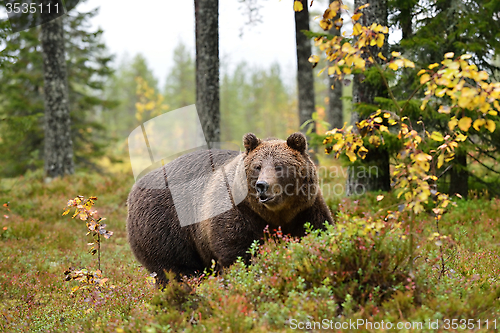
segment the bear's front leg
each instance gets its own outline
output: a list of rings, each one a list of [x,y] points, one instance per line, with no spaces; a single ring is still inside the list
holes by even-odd
[[[254,226],[240,217],[232,214],[226,214],[225,216],[216,218],[212,221],[212,230],[210,240],[210,247],[219,268],[228,267],[236,261],[239,256],[248,264],[251,256],[248,252],[249,249],[254,240],[260,240],[262,237],[262,231],[257,233]]]

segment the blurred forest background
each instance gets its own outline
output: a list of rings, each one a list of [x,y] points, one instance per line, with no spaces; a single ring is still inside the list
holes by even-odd
[[[126,140],[131,131],[145,121],[160,113],[156,111],[138,109],[137,104],[142,96],[149,91],[148,97],[161,97],[160,105],[155,105],[155,109],[165,112],[196,103],[196,92],[194,51],[180,41],[171,55],[164,56],[173,58],[174,64],[165,75],[164,85],[160,85],[143,53],[111,55],[102,39],[103,31],[92,29],[91,18],[99,14],[97,10],[89,12],[73,11],[64,18],[69,88],[70,108],[76,169],[99,169],[103,161],[128,163],[127,144]],[[17,57],[4,62],[0,76],[0,115],[3,119],[0,123],[0,167],[3,177],[12,177],[43,168],[44,141],[43,120],[44,114],[42,57],[39,39],[39,29],[34,28],[24,31],[5,35],[6,48],[2,53]],[[240,145],[243,134],[254,131],[259,137],[274,137],[283,138],[299,129],[299,120],[297,110],[297,85],[295,81],[285,81],[284,77],[295,77],[295,72],[284,75],[282,66],[277,62],[260,67],[243,62],[233,63],[222,57],[220,61],[220,87],[221,141]],[[327,106],[329,81],[327,76],[314,75],[316,87],[316,110],[324,117]],[[3,22],[3,31],[8,31],[8,22]]]
[[[127,137],[134,128],[162,113],[196,103],[196,63],[193,50],[180,40],[172,53],[163,56],[173,58],[173,64],[163,78],[156,76],[141,51],[131,54],[111,54],[103,41],[103,31],[93,27],[90,20],[99,13],[98,8],[88,12],[73,10],[63,18],[72,142],[76,170],[101,170],[120,161],[128,170]],[[243,62],[232,62],[220,54],[220,141],[241,145],[241,138],[244,133],[253,132],[259,136],[284,138],[299,129],[306,119],[316,118],[315,132],[321,136],[327,130],[349,122],[353,110],[356,118],[363,117],[379,108],[391,110],[391,102],[380,78],[373,70],[360,75],[357,80],[336,81],[333,75],[319,74],[319,70],[327,66],[321,51],[313,45],[309,54],[320,54],[320,64],[312,70],[314,79],[313,108],[306,118],[298,112],[300,97],[297,70],[285,73],[283,64],[277,62],[259,66]],[[372,6],[364,9],[365,17],[390,27],[388,41],[381,52],[388,55],[390,51],[399,51],[417,64],[417,69],[401,71],[394,75],[386,74],[397,100],[404,103],[418,83],[416,71],[442,59],[446,52],[473,54],[472,60],[480,69],[488,72],[492,80],[496,80],[499,44],[498,27],[498,2],[486,0],[464,1],[441,1],[392,0],[388,1],[372,1]],[[39,28],[11,33],[8,21],[0,24],[0,40],[3,46],[0,79],[0,168],[3,177],[13,177],[41,169],[44,164],[44,79]],[[472,170],[473,181],[495,191],[499,173],[496,158],[500,146],[496,134],[484,136],[478,133],[482,147],[474,144],[465,147],[452,164],[458,165],[450,170],[451,183],[469,183],[468,176],[460,171],[476,166],[481,170]],[[430,129],[442,130],[448,121],[432,115],[429,120],[427,111],[417,115],[423,94],[420,90],[406,109],[414,119],[423,119]],[[266,4],[256,1],[242,1],[241,11],[249,13],[249,22],[241,22],[241,29],[260,22],[252,14]],[[333,35],[352,30],[348,15],[339,19],[328,30]],[[311,32],[322,32],[326,28],[317,22],[322,12],[308,12]],[[384,155],[386,169],[389,164],[389,155],[397,152],[397,147],[389,147],[389,153],[381,151],[374,154]],[[347,13],[366,1],[357,0],[351,3],[346,1]],[[373,188],[387,190],[390,186],[387,178],[385,184]],[[466,195],[467,188],[452,190]],[[466,157],[467,153],[475,150],[477,155]],[[321,138],[312,144],[321,145]],[[323,7],[328,1],[318,1]],[[355,102],[352,110],[353,94]]]

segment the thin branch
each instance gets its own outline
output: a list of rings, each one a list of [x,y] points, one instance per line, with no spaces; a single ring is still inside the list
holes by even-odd
[[[400,114],[402,110],[394,96],[392,91],[385,77],[381,67],[380,66],[375,60],[374,62],[373,62],[382,78],[384,85],[386,86],[390,97],[397,109]],[[369,48],[367,48],[367,50],[370,55],[374,60],[375,58]]]
[[[452,164],[450,165],[437,177],[438,179],[442,177],[446,172],[454,166]]]
[[[412,92],[411,96],[407,99],[405,103],[401,109],[401,111],[402,113],[409,104],[412,99],[415,95],[426,83],[423,83]]]
[[[500,172],[495,170],[492,168],[486,165],[474,156],[469,152],[468,155],[472,158],[477,162],[487,169],[497,174],[500,174]]]

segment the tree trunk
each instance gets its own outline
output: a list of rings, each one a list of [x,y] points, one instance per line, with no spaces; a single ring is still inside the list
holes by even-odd
[[[297,55],[297,71],[298,93],[299,115],[300,126],[301,125],[308,120],[312,119],[312,115],[315,110],[315,104],[314,85],[313,72],[311,64],[308,60],[311,55],[311,40],[301,31],[305,30],[309,30],[309,20],[308,3],[306,0],[302,0],[303,6],[303,10],[299,12],[295,12],[296,43]],[[302,131],[306,132],[307,128]],[[315,132],[315,128],[313,128],[313,132]],[[312,123],[313,127],[316,124]]]
[[[196,50],[196,106],[207,143],[208,143],[210,148],[214,142],[220,142],[220,110],[219,87],[219,45],[218,22],[218,9],[219,5],[218,0],[195,0]]]
[[[453,161],[453,166],[451,170],[450,179],[450,184],[448,193],[450,196],[457,193],[461,195],[465,200],[468,195],[468,179],[469,177],[467,169],[467,156],[466,152],[457,152],[455,157]]]
[[[344,124],[343,111],[342,91],[343,87],[342,82],[337,79],[335,74],[329,77],[328,97],[329,101],[328,110],[327,120],[330,124],[332,128],[342,128]],[[340,36],[342,30],[336,29],[335,25],[330,29],[329,33],[336,36]],[[334,19],[334,21],[341,17],[338,15]]]
[[[65,56],[64,41],[64,35],[62,18],[58,18],[46,23],[41,26],[41,42],[43,54],[44,86],[45,112],[45,135],[44,164],[45,176],[49,180],[52,178],[74,173],[73,150],[73,146],[71,136],[71,124],[69,106],[67,72]]]
[[[371,149],[366,158],[362,161],[348,173],[347,186],[347,195],[356,194],[361,194],[367,191],[390,190],[390,174],[389,155],[387,150],[382,145],[379,148]],[[353,81],[353,105],[366,104],[375,104],[375,97],[380,96],[387,97],[387,89],[381,82],[377,85],[373,85],[363,81],[365,76],[356,74]],[[355,0],[354,5],[356,8],[369,2],[369,7],[365,8],[359,22],[363,26],[370,26],[373,22],[387,27],[387,18],[388,14],[387,5],[387,0]],[[351,119],[353,126],[360,118],[359,112],[353,112]],[[380,50],[372,46],[371,50],[374,59],[379,60],[376,55]],[[388,52],[387,39],[381,51],[386,57]],[[365,53],[364,57],[370,56]]]

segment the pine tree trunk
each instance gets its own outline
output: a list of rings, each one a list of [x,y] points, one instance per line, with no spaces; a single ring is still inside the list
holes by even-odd
[[[366,158],[348,174],[347,184],[346,189],[347,195],[360,194],[366,191],[390,190],[390,174],[389,155],[386,149],[382,146],[376,149],[371,149]],[[358,22],[363,26],[370,26],[373,22],[387,27],[387,18],[388,14],[387,5],[387,0],[355,0],[354,4],[356,8],[367,3],[371,4],[362,11],[363,14]],[[376,96],[387,97],[387,90],[382,84],[375,86],[363,81],[365,76],[359,75],[355,75],[353,82],[353,105],[360,103],[373,104]],[[354,124],[361,118],[358,112],[353,112],[350,123]],[[381,51],[386,57],[388,52],[387,41]],[[376,54],[380,51],[374,47],[370,50],[374,55],[374,59],[377,59]],[[369,55],[365,54],[366,58]]]
[[[315,106],[314,83],[312,67],[311,63],[308,60],[311,55],[311,40],[301,31],[305,30],[309,30],[309,20],[308,3],[306,0],[302,0],[303,6],[303,10],[299,12],[295,12],[296,41],[297,57],[297,71],[298,93],[299,115],[300,126],[301,125],[308,120],[312,119],[312,115],[315,110]],[[304,133],[307,129],[303,129]],[[312,132],[316,132],[314,128]]]
[[[332,128],[342,128],[344,124],[343,112],[342,89],[342,82],[337,79],[335,75],[329,77],[328,97],[329,101],[328,110],[327,120],[330,124]],[[335,24],[332,29],[330,29],[329,33],[336,36],[340,36],[342,30],[336,29]],[[338,15],[334,19],[334,21],[341,17]]]
[[[71,124],[69,106],[67,72],[65,56],[64,41],[64,35],[62,18],[58,18],[46,23],[41,26],[41,42],[43,54],[44,86],[45,112],[45,134],[44,165],[45,175],[49,181],[52,178],[74,173],[73,150],[73,146],[71,136]]]
[[[212,142],[220,142],[220,110],[219,87],[219,44],[218,21],[218,11],[219,5],[218,0],[195,0],[196,44],[196,106],[206,140],[210,147]]]

